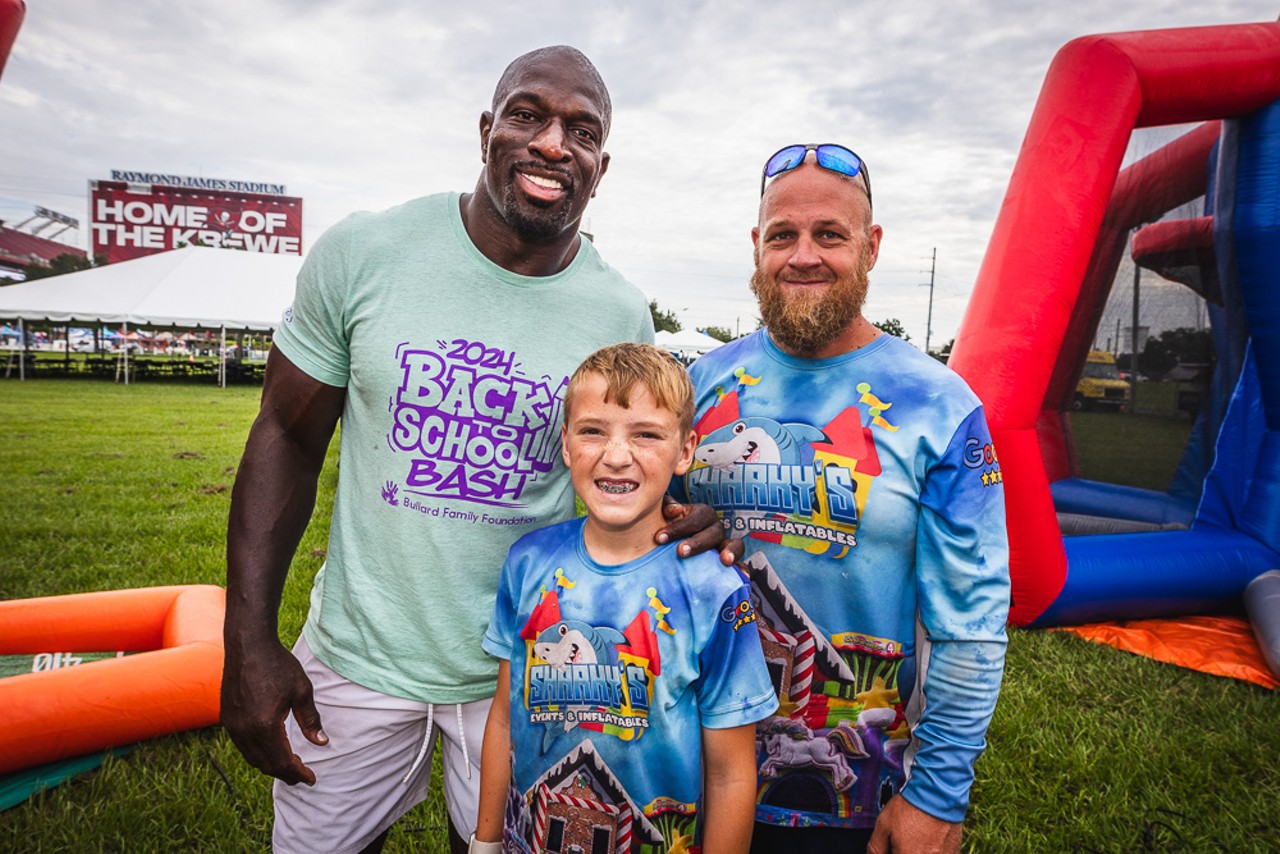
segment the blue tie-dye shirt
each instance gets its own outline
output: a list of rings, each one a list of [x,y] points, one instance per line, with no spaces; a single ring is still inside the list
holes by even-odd
[[[715,551],[678,560],[674,542],[621,565],[600,565],[585,551],[582,518],[529,533],[513,546],[501,574],[493,617],[483,642],[486,651],[510,662],[511,683],[497,688],[509,692],[513,766],[504,825],[508,851],[567,851],[571,842],[589,851],[656,852],[683,850],[693,841],[702,788],[701,731],[755,724],[778,706],[763,659],[744,576],[721,564]]]
[[[710,352],[690,368],[698,397],[696,466],[672,487],[679,497],[715,505],[732,535],[744,537],[761,638],[782,706],[776,716],[758,726],[758,820],[781,825],[871,827],[883,804],[899,790],[917,807],[943,820],[961,821],[1002,676],[1009,589],[1001,469],[977,398],[957,375],[896,337],[885,335],[850,353],[820,361],[793,357],[778,349],[763,330]]]

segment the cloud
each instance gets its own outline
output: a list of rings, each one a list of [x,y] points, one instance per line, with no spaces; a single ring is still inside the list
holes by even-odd
[[[924,340],[929,254],[938,247],[933,341],[952,336],[974,281],[1044,74],[1056,50],[1073,37],[1093,32],[1275,19],[1271,0],[1238,0],[1194,5],[1164,0],[1125,4],[1092,0],[1054,6],[1028,0],[851,4],[844,0],[820,0],[801,6],[720,0],[667,4],[550,1],[539,4],[477,0],[460,4],[343,0],[224,0],[214,7],[160,0],[135,0],[125,6],[89,0],[31,3],[0,87],[0,219],[25,217],[36,203],[86,220],[86,182],[118,168],[284,183],[305,201],[305,246],[350,210],[383,208],[423,193],[473,188],[480,167],[477,123],[503,67],[520,52],[549,44],[572,43],[593,58],[610,86],[615,106],[610,169],[587,215],[604,257],[689,324],[754,327],[754,304],[746,285],[761,163],[773,150],[795,141],[843,141],[868,159],[886,237],[867,312],[875,319],[899,316],[917,342]]]

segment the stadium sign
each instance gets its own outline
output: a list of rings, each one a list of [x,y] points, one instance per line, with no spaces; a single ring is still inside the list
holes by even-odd
[[[217,191],[245,192],[282,195],[286,193],[285,185],[260,182],[250,182],[213,178],[208,178],[122,170],[113,170],[111,172],[111,180],[136,183],[157,184],[168,186]]]
[[[163,184],[113,180],[89,182],[92,254],[105,256],[108,264],[193,244],[278,254],[301,254],[302,198],[274,194],[198,189]]]

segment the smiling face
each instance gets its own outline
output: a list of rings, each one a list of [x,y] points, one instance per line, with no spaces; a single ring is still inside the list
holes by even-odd
[[[482,182],[492,208],[515,236],[524,241],[548,241],[574,232],[608,165],[609,157],[602,149],[608,130],[611,109],[607,90],[584,56],[568,48],[557,48],[537,52],[514,62],[498,85],[492,112],[484,112],[480,122],[482,153],[485,166]]]
[[[590,514],[584,532],[589,552],[598,560],[607,552],[607,562],[620,562],[652,549],[654,533],[664,524],[661,505],[673,474],[684,474],[691,464],[697,436],[690,430],[682,429],[677,414],[656,404],[648,388],[638,383],[631,389],[627,408],[605,398],[609,387],[603,376],[594,373],[584,376],[574,391],[563,432],[563,453],[575,490]]]
[[[751,283],[759,302],[762,317],[773,341],[786,351],[809,358],[835,355],[857,347],[860,326],[869,326],[860,316],[867,289],[867,275],[877,259],[881,227],[869,224],[870,209],[863,188],[850,179],[807,162],[770,183],[761,204],[759,226],[752,231],[757,267]]]

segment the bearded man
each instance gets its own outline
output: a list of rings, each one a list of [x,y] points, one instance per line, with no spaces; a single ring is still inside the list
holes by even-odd
[[[758,801],[753,852],[958,851],[975,761],[983,750],[1002,675],[1009,592],[1007,543],[1000,469],[979,400],[957,375],[904,341],[881,332],[861,315],[869,276],[878,256],[883,229],[874,224],[867,167],[855,153],[839,145],[793,145],[772,156],[763,170],[753,286],[765,328],[709,353],[691,367],[698,407],[696,465],[673,490],[716,507],[728,531],[747,538],[747,561],[765,650],[779,695],[780,710],[758,727]]]

